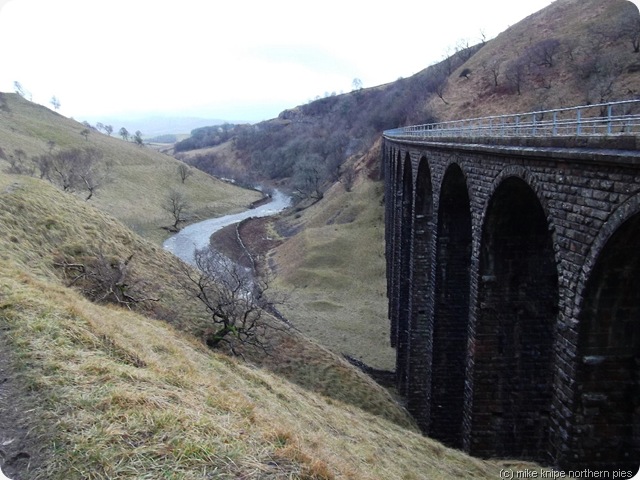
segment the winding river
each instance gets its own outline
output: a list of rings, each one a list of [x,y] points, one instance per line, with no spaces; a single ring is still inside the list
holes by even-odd
[[[163,248],[172,253],[187,263],[194,264],[194,250],[208,246],[212,234],[224,227],[252,217],[263,217],[273,215],[283,210],[291,205],[291,198],[285,194],[278,190],[274,190],[271,201],[267,203],[240,213],[213,218],[189,225],[185,227],[175,235],[167,239],[163,244]]]

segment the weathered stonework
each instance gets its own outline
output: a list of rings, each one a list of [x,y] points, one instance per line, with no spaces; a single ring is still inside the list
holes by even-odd
[[[410,410],[426,434],[478,456],[529,458],[561,468],[637,469],[640,456],[640,152],[628,141],[617,144],[609,140],[603,150],[597,145],[564,145],[556,139],[553,144],[526,146],[407,141],[387,138],[382,152],[386,189],[386,250],[391,343],[397,350],[397,382]]]

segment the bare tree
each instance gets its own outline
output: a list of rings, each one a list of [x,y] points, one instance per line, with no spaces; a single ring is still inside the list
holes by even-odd
[[[27,156],[24,150],[20,148],[14,150],[14,153],[5,159],[9,162],[9,166],[7,172],[11,174],[26,175],[33,175],[35,171],[35,168],[33,164],[27,160]],[[2,152],[3,157],[5,152]]]
[[[121,128],[119,131],[119,135],[126,141],[128,140],[130,135],[128,131],[125,127],[121,127]]]
[[[554,38],[550,38],[539,41],[529,48],[527,52],[533,64],[543,67],[554,67],[554,57],[560,52],[561,44],[559,40]]]
[[[640,18],[636,15],[625,16],[620,26],[620,32],[622,37],[630,41],[633,48],[634,53],[640,53]]]
[[[586,101],[596,103],[604,103],[611,100],[615,88],[614,88],[624,71],[624,63],[614,56],[608,55],[599,55],[594,58],[591,67],[590,75],[585,80],[583,84],[586,91]]]
[[[301,199],[311,199],[317,201],[323,199],[323,182],[324,178],[323,171],[324,167],[322,159],[318,154],[308,154],[295,166],[295,171],[293,181],[295,190],[294,194]]]
[[[523,85],[525,81],[527,65],[525,59],[521,57],[513,60],[508,63],[504,73],[506,79],[510,86],[516,91],[518,95],[521,95]]]
[[[51,99],[50,102],[51,104],[57,112],[61,106],[60,100],[54,95]]]
[[[484,67],[490,72],[493,83],[494,88],[499,86],[499,78],[502,61],[496,58],[492,58],[484,64]]]
[[[444,62],[442,62],[433,66],[425,87],[427,91],[435,93],[445,104],[448,104],[444,97],[444,93],[446,89],[448,77],[450,75],[449,70],[449,66]]]
[[[177,171],[183,185],[185,183],[186,179],[193,175],[193,171],[192,170],[188,165],[184,163],[180,163],[177,168]]]
[[[113,126],[111,125],[105,125],[104,128],[105,132],[109,135],[107,136],[111,136],[111,135],[113,131]]]
[[[14,89],[15,93],[16,93],[25,99],[27,94],[22,85],[19,81],[14,81]]]
[[[356,179],[356,172],[353,166],[349,165],[344,168],[341,176],[340,181],[343,185],[346,192],[351,192]]]
[[[142,136],[142,132],[139,130],[137,130],[134,135],[133,139],[136,144],[136,145],[141,146],[145,145],[144,144]]]
[[[90,257],[81,263],[62,258],[54,262],[54,266],[62,269],[65,276],[69,281],[68,285],[77,287],[89,299],[98,303],[111,303],[125,306],[130,309],[137,305],[160,300],[149,296],[144,292],[147,282],[134,276],[131,271],[132,253],[128,258],[108,257],[101,251],[94,257]]]
[[[212,348],[227,345],[235,355],[239,344],[257,346],[266,350],[268,346],[264,335],[267,329],[277,327],[266,323],[265,312],[274,310],[275,302],[269,300],[266,295],[269,285],[269,279],[264,277],[253,277],[251,270],[234,262],[215,250],[205,248],[196,250],[194,259],[197,270],[185,264],[182,273],[182,285],[188,295],[199,300],[204,306],[210,316],[211,328],[206,334],[206,344]]]
[[[53,155],[44,155],[36,158],[36,163],[40,169],[42,177],[47,177],[65,191],[71,192],[84,191],[88,192],[87,200],[91,199],[100,186],[104,185],[110,178],[110,163],[100,164],[103,155],[101,151],[94,148],[74,149],[63,150]]]
[[[172,189],[171,188],[162,206],[165,210],[171,214],[174,220],[172,229],[177,232],[179,223],[185,221],[184,215],[189,206],[186,196],[182,192]]]

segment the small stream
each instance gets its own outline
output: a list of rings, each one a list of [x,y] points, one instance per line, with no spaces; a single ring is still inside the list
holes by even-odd
[[[167,239],[163,244],[163,248],[172,253],[187,263],[194,264],[194,254],[196,249],[200,249],[209,245],[211,235],[215,232],[227,226],[252,217],[263,217],[273,215],[280,212],[291,205],[291,198],[279,190],[274,190],[271,202],[259,206],[240,213],[213,218],[189,225],[185,227],[175,235]]]

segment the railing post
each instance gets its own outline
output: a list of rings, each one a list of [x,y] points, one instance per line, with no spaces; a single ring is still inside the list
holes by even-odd
[[[577,111],[577,119],[576,124],[577,122],[576,129],[576,135],[579,136],[581,135],[581,111],[579,108]]]
[[[607,135],[610,135],[612,132],[612,105],[608,105],[607,110]]]
[[[557,113],[555,110],[553,113],[553,120],[552,135],[555,136],[557,135]]]

